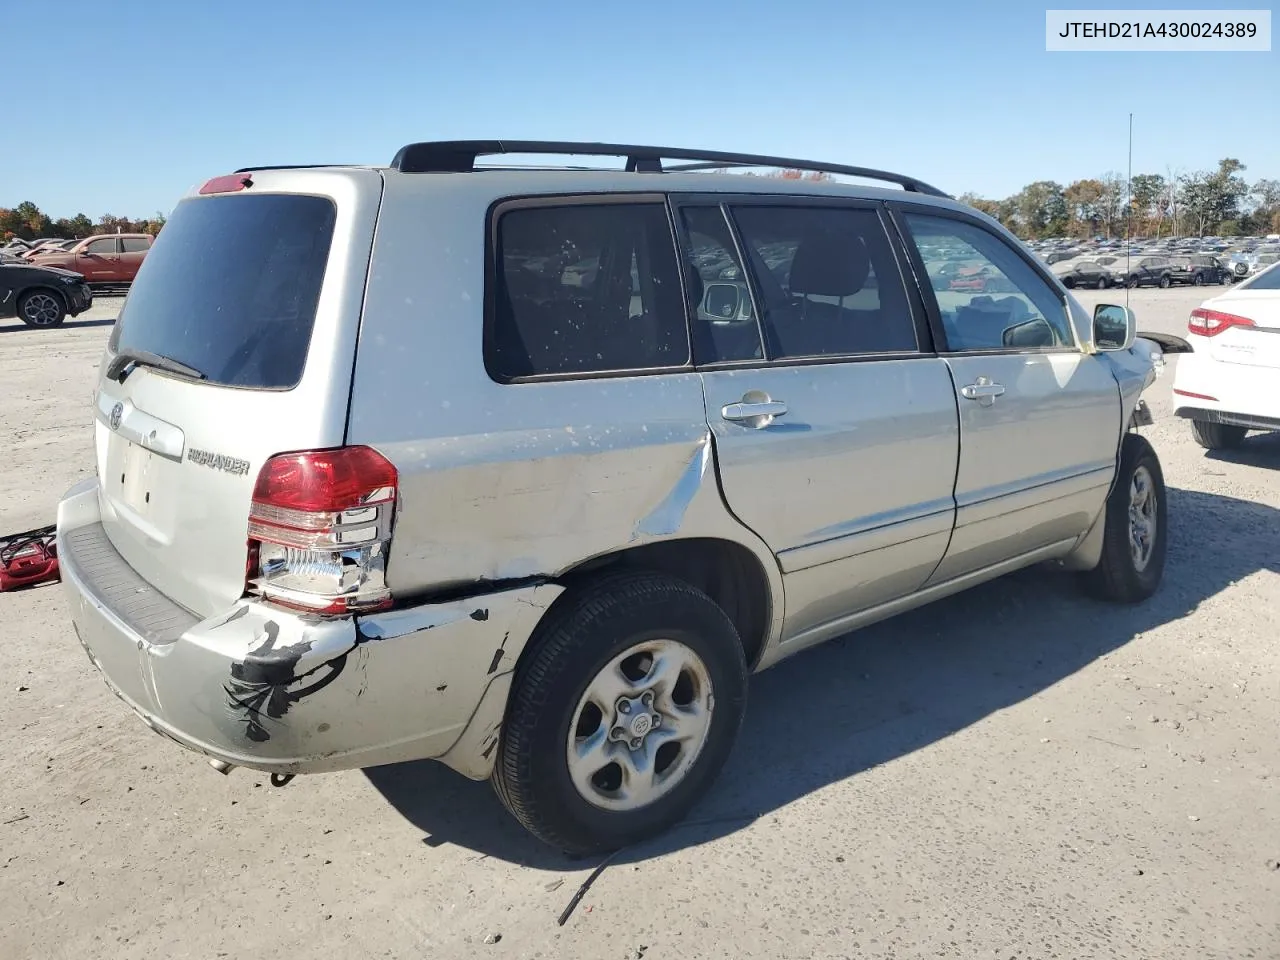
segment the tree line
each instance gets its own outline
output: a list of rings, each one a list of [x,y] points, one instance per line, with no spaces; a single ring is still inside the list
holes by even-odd
[[[1124,237],[1128,225],[1133,237],[1262,235],[1280,232],[1280,180],[1262,178],[1250,184],[1242,175],[1247,167],[1235,158],[1223,158],[1216,170],[1136,174],[1128,186],[1123,176],[1112,171],[1095,178],[1074,181],[1065,187],[1054,181],[1036,181],[1004,200],[993,200],[966,192],[959,200],[995,218],[1023,239],[1097,236]]]
[[[1128,226],[1134,237],[1280,234],[1280,179],[1260,179],[1250,184],[1242,175],[1247,167],[1235,158],[1224,158],[1213,171],[1138,173],[1127,186],[1124,176],[1113,172],[1063,185],[1047,180],[1033,182],[1012,196],[997,201],[967,191],[958,200],[992,216],[1023,239],[1096,236],[1123,237]],[[103,214],[95,223],[82,213],[70,218],[52,219],[28,200],[11,209],[0,208],[0,243],[17,236],[28,240],[40,237],[78,238],[96,234],[122,232],[157,234],[166,221],[162,214],[138,220]],[[780,170],[763,175],[785,179],[832,180],[830,173]]]
[[[135,220],[108,214],[101,216],[96,223],[81,212],[73,217],[54,219],[44,213],[32,202],[25,201],[10,209],[0,206],[0,244],[14,238],[31,239],[54,237],[64,239],[77,239],[97,234],[114,233],[143,233],[157,235],[166,219],[160,212],[149,218]]]

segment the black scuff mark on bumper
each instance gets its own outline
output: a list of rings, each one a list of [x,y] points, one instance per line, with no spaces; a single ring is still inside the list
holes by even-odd
[[[481,608],[473,611],[470,615],[471,619],[479,622],[483,622],[489,620],[489,609]]]
[[[369,637],[357,630],[357,639],[347,650],[300,674],[295,673],[299,661],[311,648],[310,641],[280,649],[275,647],[279,634],[279,624],[269,620],[263,627],[265,636],[261,644],[247,654],[244,662],[232,664],[230,680],[224,685],[228,708],[244,727],[244,736],[254,743],[264,743],[271,738],[265,720],[278,721],[284,718],[292,705],[328,686],[342,674],[350,653]]]

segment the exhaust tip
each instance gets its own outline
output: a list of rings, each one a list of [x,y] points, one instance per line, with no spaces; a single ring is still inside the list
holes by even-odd
[[[214,770],[221,774],[226,775],[235,769],[235,765],[219,759],[211,758],[208,761]]]

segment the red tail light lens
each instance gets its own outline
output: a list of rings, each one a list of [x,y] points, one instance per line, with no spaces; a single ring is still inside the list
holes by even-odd
[[[279,455],[262,467],[255,488],[249,516],[249,591],[285,605],[317,612],[336,614],[386,607],[392,599],[385,583],[385,561],[390,542],[398,484],[397,472],[392,464],[371,448],[359,446]]]
[[[1198,308],[1191,311],[1188,327],[1190,333],[1208,337],[1215,336],[1232,327],[1255,327],[1254,321],[1244,317],[1210,309]]]

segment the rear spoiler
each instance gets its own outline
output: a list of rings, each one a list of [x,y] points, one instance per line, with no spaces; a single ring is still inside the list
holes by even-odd
[[[1137,331],[1136,337],[1154,342],[1159,346],[1164,354],[1188,353],[1192,352],[1192,348],[1188,341],[1178,336],[1160,333]]]

